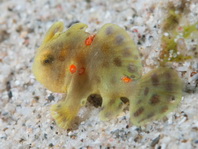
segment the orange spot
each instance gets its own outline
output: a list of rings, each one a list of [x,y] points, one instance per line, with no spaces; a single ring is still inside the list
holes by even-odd
[[[81,75],[85,72],[85,68],[83,67],[79,69],[79,75]]]
[[[73,63],[71,66],[70,64],[70,71],[72,74],[76,72],[76,67]]]
[[[60,4],[55,7],[61,10],[63,10],[62,4],[61,6]]]
[[[85,44],[88,46],[91,45],[95,37],[95,35],[91,35],[85,40]]]
[[[198,72],[193,72],[189,75],[192,77],[196,74],[198,73]]]
[[[123,82],[128,83],[132,81],[132,79],[128,77],[123,77],[122,80]]]
[[[58,56],[58,58],[60,61],[64,61],[66,57],[67,53],[67,50],[61,50]]]
[[[178,30],[181,31],[184,29],[180,26],[179,28],[178,26]]]
[[[138,33],[138,31],[139,30],[135,29],[132,31]]]

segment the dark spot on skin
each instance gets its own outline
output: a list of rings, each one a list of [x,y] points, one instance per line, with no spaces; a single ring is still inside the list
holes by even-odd
[[[45,55],[45,59],[41,62],[45,65],[50,64],[52,64],[54,60],[54,57],[51,55],[47,55],[46,57]]]
[[[101,107],[102,103],[102,97],[98,94],[92,94],[88,97],[87,101],[95,107],[98,108],[96,107]]]
[[[154,116],[156,114],[152,113],[150,113],[147,115],[147,119],[148,119]]]
[[[154,105],[160,102],[160,98],[159,95],[154,94],[150,99],[150,104]]]
[[[113,32],[113,28],[110,26],[106,28],[106,35],[111,35]]]
[[[173,103],[175,102],[175,96],[170,96],[169,99],[170,102]]]
[[[102,67],[108,68],[109,66],[109,62],[108,61],[104,61],[102,64]]]
[[[130,57],[132,54],[130,50],[130,48],[125,48],[122,53],[123,56],[126,57]]]
[[[124,39],[125,38],[121,35],[117,35],[119,36],[116,36],[115,42],[119,45],[123,43]]]
[[[66,118],[65,116],[62,120],[64,123],[68,120]]]
[[[130,51],[128,50],[124,51],[123,50],[122,55],[125,57],[130,57],[132,55]]]
[[[109,112],[105,112],[104,118],[105,117],[106,118],[110,117],[110,113]]]
[[[63,61],[65,60],[65,57],[64,56],[60,56],[59,55],[58,60]]]
[[[118,57],[116,57],[116,59],[115,57],[113,61],[114,63],[117,67],[121,67],[122,66],[122,62],[120,58]]]
[[[154,115],[154,113],[150,113],[148,114],[147,115],[147,116],[138,121],[139,123],[143,121],[153,117]]]
[[[116,84],[117,80],[115,76],[112,76],[110,80],[111,85],[112,84]]]
[[[168,72],[167,72],[163,75],[165,75],[166,82],[165,87],[165,89],[169,91],[174,89],[173,86],[174,81],[171,74]]]
[[[132,63],[131,62],[128,66],[128,70],[131,74],[132,73],[136,72],[136,66]]]
[[[135,79],[137,77],[134,75],[132,75],[129,77]]]
[[[172,77],[172,75],[168,72],[166,72],[165,75],[166,79],[171,79]]]
[[[63,113],[59,114],[59,117],[63,120],[65,118]]]
[[[122,54],[122,56],[126,57],[130,57],[132,55],[132,51],[130,47],[126,47],[121,51],[123,51]]]
[[[163,106],[160,111],[160,113],[164,113],[168,111],[168,107],[167,106]]]
[[[80,30],[84,29],[86,27],[80,27]]]
[[[144,109],[145,108],[141,107],[134,113],[134,117],[137,117],[143,113]]]
[[[131,47],[126,47],[122,50],[125,51],[127,51],[131,49]]]
[[[72,32],[67,32],[66,34],[68,37],[71,33]]]
[[[67,53],[67,51],[65,50],[61,50],[58,56],[58,60],[61,61],[65,61]]]
[[[171,82],[166,82],[165,87],[167,91],[172,91],[173,90],[173,86]]]
[[[137,104],[140,104],[142,101],[142,99],[139,99],[137,102]]]
[[[116,99],[110,99],[108,105],[113,105],[114,104]]]
[[[81,103],[83,105],[87,102],[84,100],[82,100]]]
[[[136,60],[138,60],[140,58],[136,55],[135,55],[132,57]]]
[[[147,86],[144,90],[144,96],[147,96],[149,92],[149,88]]]
[[[129,103],[129,99],[125,97],[120,97],[120,99],[124,104]]]
[[[61,104],[59,104],[58,103],[57,108],[60,108],[61,106]]]
[[[158,86],[159,84],[159,79],[157,75],[158,74],[153,74],[151,77],[152,82],[153,86]]]

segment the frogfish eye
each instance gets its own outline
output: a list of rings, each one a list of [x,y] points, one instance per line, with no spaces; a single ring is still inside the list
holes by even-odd
[[[50,55],[45,55],[41,61],[41,62],[43,65],[47,65],[52,64],[55,59],[54,56]]]

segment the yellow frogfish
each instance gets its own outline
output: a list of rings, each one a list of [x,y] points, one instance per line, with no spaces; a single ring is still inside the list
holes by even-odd
[[[67,93],[66,98],[60,101],[56,104],[52,105],[51,110],[52,116],[55,120],[58,126],[65,129],[72,128],[73,122],[77,116],[80,108],[85,105],[88,97],[92,94],[99,94],[102,98],[102,105],[99,117],[103,120],[108,120],[119,115],[119,113],[123,111],[125,104],[122,99],[126,97],[129,101],[130,119],[133,125],[141,126],[150,121],[162,118],[177,107],[182,97],[182,82],[175,70],[165,67],[160,67],[155,69],[144,75],[142,75],[142,66],[140,54],[134,42],[124,29],[114,24],[105,24],[96,34],[92,35],[86,31],[87,25],[82,23],[75,24],[65,31],[63,22],[55,22],[47,32],[41,45],[37,50],[33,65],[33,71],[35,78],[49,90],[53,92],[62,93]]]

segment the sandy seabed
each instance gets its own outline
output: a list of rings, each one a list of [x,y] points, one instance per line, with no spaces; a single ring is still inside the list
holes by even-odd
[[[106,122],[101,122],[97,115],[101,109],[90,106],[82,108],[81,114],[88,112],[89,114],[88,118],[79,125],[78,129],[68,132],[65,130],[58,128],[50,114],[49,107],[63,97],[62,95],[50,92],[35,80],[31,70],[35,51],[39,46],[46,31],[54,22],[61,20],[68,27],[77,22],[87,23],[89,32],[94,32],[106,23],[113,23],[125,28],[137,44],[139,49],[147,59],[143,61],[148,65],[144,68],[144,72],[148,72],[151,69],[149,65],[157,65],[156,59],[159,54],[160,45],[159,40],[161,33],[159,26],[166,14],[164,10],[167,4],[167,0],[100,0],[32,0],[1,0],[0,3],[0,97],[0,148],[5,149],[25,149],[30,148],[37,149],[52,148],[57,149],[62,148],[89,149],[109,149],[114,148],[123,149],[134,148],[143,149],[147,148],[164,149],[189,149],[198,148],[198,90],[196,86],[196,77],[191,78],[190,73],[198,71],[198,61],[185,62],[182,64],[173,66],[184,76],[182,78],[188,88],[188,92],[185,92],[181,103],[177,109],[168,115],[166,119],[152,122],[141,128],[129,124],[129,112],[127,111],[121,116],[110,121]],[[189,7],[191,12],[188,15],[188,22],[193,23],[198,22],[198,4],[196,0],[192,0]],[[176,0],[175,3],[180,1]]]

